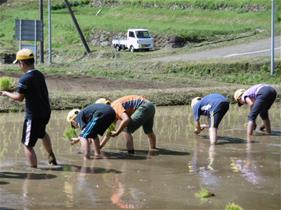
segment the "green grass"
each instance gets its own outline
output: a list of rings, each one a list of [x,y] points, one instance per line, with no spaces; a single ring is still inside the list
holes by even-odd
[[[137,27],[149,28],[153,35],[169,36],[176,35],[184,37],[192,42],[197,42],[215,40],[220,39],[224,36],[237,36],[242,33],[254,33],[257,28],[264,30],[267,35],[270,31],[270,1],[260,0],[245,1],[239,0],[230,1],[214,0],[196,0],[184,1],[176,0],[170,1],[166,0],[162,1],[158,0],[154,1],[150,0],[140,1],[129,1],[127,0],[118,2],[117,6],[113,7],[103,7],[99,16],[94,15],[101,8],[91,7],[89,3],[81,6],[73,7],[78,21],[87,39],[91,37],[92,31],[96,32],[97,30],[116,32],[125,32],[128,28]],[[17,7],[1,7],[0,22],[0,42],[4,50],[17,48],[17,43],[14,39],[14,31],[15,19],[33,19],[38,18],[38,6],[36,2],[27,4],[21,4]],[[70,16],[65,8],[53,11],[52,19],[53,33],[53,45],[54,49],[67,48],[80,42],[79,37],[74,27]],[[190,5],[190,9],[181,9],[179,8],[171,9],[168,5],[179,4]],[[255,6],[258,8],[264,8],[257,11],[241,12],[240,8]],[[144,6],[148,4],[158,4],[163,6],[158,8],[148,7]],[[47,11],[45,8],[45,23],[47,27]],[[61,1],[54,1],[52,5],[61,4]],[[47,42],[47,28],[45,28],[45,38]],[[214,10],[219,8],[234,8],[232,9]],[[276,3],[280,2],[281,5],[281,0],[276,1]]]
[[[277,84],[281,84],[281,63],[276,61],[276,69],[275,76],[271,76],[270,71],[270,62],[255,62],[239,61],[241,62],[225,63],[212,63],[190,64],[175,64],[167,65],[164,72],[177,78],[181,78],[190,77],[194,79],[203,80],[211,80],[223,82],[227,83],[250,84],[262,83]]]
[[[197,7],[197,8],[213,10],[220,9],[226,9],[230,10],[231,9],[233,10],[246,11],[249,7],[257,5],[261,5],[261,9],[269,9],[268,1],[266,0],[242,1],[244,0],[233,0],[229,1],[223,0],[144,0],[140,1],[130,0],[122,0],[123,3],[137,6],[141,6],[146,5],[144,6],[155,5],[159,5],[163,7],[177,6],[187,8],[192,6],[193,7]]]

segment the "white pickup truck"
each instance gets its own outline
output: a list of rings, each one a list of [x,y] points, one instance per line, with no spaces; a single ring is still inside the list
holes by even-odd
[[[127,39],[116,39],[112,40],[112,44],[114,48],[116,48],[119,52],[122,48],[123,50],[128,49],[132,52],[133,52],[136,50],[149,50],[153,49],[154,45],[153,43],[153,39],[147,29],[128,29],[127,34]]]

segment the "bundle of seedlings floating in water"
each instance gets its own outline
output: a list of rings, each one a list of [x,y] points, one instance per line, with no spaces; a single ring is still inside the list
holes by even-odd
[[[12,77],[2,76],[4,77],[0,77],[0,91],[13,91],[15,89],[15,85],[16,83],[15,79],[11,78]]]
[[[229,203],[225,206],[225,210],[244,210],[242,207],[232,202],[233,203]]]
[[[63,134],[63,136],[64,136],[66,140],[72,141],[72,138],[76,138],[77,136],[76,130],[74,128],[70,127],[66,129],[65,130]]]
[[[200,199],[207,198],[215,196],[215,194],[211,192],[210,192],[205,188],[201,188],[196,194],[195,192],[195,196],[198,198],[202,198]]]

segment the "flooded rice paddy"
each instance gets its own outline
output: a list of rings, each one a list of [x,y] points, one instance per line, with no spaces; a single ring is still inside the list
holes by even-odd
[[[280,171],[281,129],[281,111],[280,104],[274,104],[270,113],[272,124],[273,134],[269,136],[256,133],[254,144],[247,144],[245,140],[246,136],[247,108],[243,107],[239,109],[233,105],[223,120],[219,130],[219,144],[215,146],[209,146],[208,132],[204,131],[198,136],[193,135],[193,120],[190,108],[186,106],[174,107],[158,107],[155,122],[155,132],[157,136],[159,151],[154,153],[147,153],[148,146],[146,138],[140,128],[134,135],[136,153],[133,157],[126,154],[125,145],[122,135],[110,141],[104,148],[105,159],[83,161],[82,156],[79,152],[79,145],[70,146],[69,142],[63,138],[63,132],[66,126],[65,117],[67,112],[53,112],[48,129],[60,167],[48,167],[46,155],[40,139],[35,147],[39,164],[39,169],[32,169],[27,166],[20,140],[22,131],[23,113],[0,114],[0,209],[64,209],[69,208],[78,209],[223,209],[228,203],[233,202],[241,206],[246,210],[251,209],[280,209]],[[211,197],[203,199],[194,196],[202,187],[215,195]]]

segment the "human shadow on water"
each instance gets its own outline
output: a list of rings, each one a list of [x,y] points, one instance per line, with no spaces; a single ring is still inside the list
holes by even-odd
[[[223,136],[219,136],[221,137],[218,137],[218,142],[216,144],[220,145],[221,143],[221,145],[226,144],[246,144],[247,142],[247,140],[236,137]]]
[[[256,132],[255,135],[258,136],[281,136],[281,131],[279,131],[275,130],[277,131],[272,131],[271,134],[268,134],[264,132],[260,131]]]
[[[190,155],[190,154],[189,152],[179,151],[168,149],[162,148],[158,148],[157,151],[151,151],[154,152],[159,153],[161,155],[168,155],[179,156]]]
[[[9,182],[4,181],[0,181],[0,185],[10,184],[9,183]],[[0,209],[1,210],[1,206]]]
[[[79,172],[83,171],[83,173],[88,174],[96,174],[111,173],[120,174],[121,172],[121,171],[113,169],[109,169],[97,167],[88,167],[75,165],[65,164],[61,164],[59,168],[52,168],[40,169],[43,170],[62,171],[67,172]]]
[[[57,176],[50,174],[45,174],[29,173],[13,172],[7,172],[3,171],[5,172],[0,172],[0,178],[18,179],[26,179],[26,178],[35,180],[52,179],[57,177]]]
[[[190,153],[182,151],[170,150],[171,149],[161,148],[157,148],[157,149],[152,151],[146,150],[135,150],[135,153],[141,155],[150,155],[154,156],[159,155],[168,155],[179,156],[190,155]]]
[[[236,137],[224,136],[218,136],[218,140],[216,144],[216,145],[233,144],[247,144],[247,140],[245,139],[240,138]],[[208,140],[208,144],[209,142],[209,136],[207,135],[201,135],[201,136],[205,141],[205,139]],[[258,143],[258,141],[253,141],[250,143]]]
[[[281,136],[281,131],[274,131],[274,129],[270,135],[271,136]]]
[[[141,153],[137,152],[139,150],[135,150],[135,154],[129,154],[128,155],[127,150],[120,150],[123,152],[119,153],[121,152],[111,152],[105,151],[107,152],[103,152],[103,155],[108,159],[115,159],[132,160],[143,160],[147,159],[147,157],[142,155],[145,155],[145,153]]]

